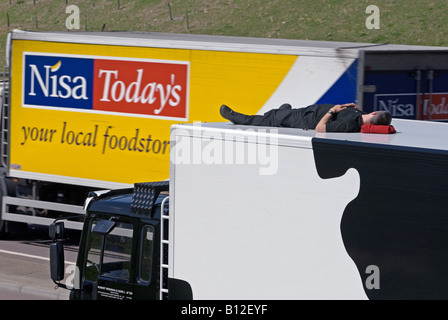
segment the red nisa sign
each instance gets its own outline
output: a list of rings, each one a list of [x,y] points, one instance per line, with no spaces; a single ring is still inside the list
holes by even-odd
[[[427,94],[424,95],[423,108],[423,116],[425,120],[448,120],[448,93],[433,93],[431,97]]]

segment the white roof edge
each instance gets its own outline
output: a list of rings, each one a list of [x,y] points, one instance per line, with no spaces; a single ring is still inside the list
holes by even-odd
[[[64,31],[47,32],[25,31],[14,28],[12,35],[12,40],[27,40],[70,43],[125,46],[201,50],[259,53],[310,56],[331,57],[357,59],[360,51],[404,51],[408,50],[421,51],[427,50],[434,51],[448,51],[448,47],[423,46],[413,45],[387,44],[362,43],[288,39],[261,38],[226,36],[145,32],[82,32]]]
[[[216,136],[219,134],[225,135],[227,133],[231,137],[236,135],[249,141],[250,136],[266,136],[265,144],[277,140],[279,145],[284,145],[308,148],[312,148],[312,142],[313,138],[327,139],[334,141],[342,141],[345,143],[361,143],[371,145],[387,145],[398,148],[411,148],[436,150],[446,152],[448,151],[448,123],[431,121],[397,119],[393,119],[392,124],[398,133],[392,134],[350,133],[321,133],[314,130],[306,130],[290,128],[275,128],[248,126],[234,125],[229,122],[224,122],[192,124],[181,124],[171,126],[172,130],[177,130],[177,134],[186,135],[191,135],[192,130],[194,135],[207,138]],[[270,140],[271,135],[274,139]]]
[[[198,137],[212,140],[214,139],[224,141],[232,141],[234,140],[243,142],[268,144],[275,144],[280,146],[284,145],[302,148],[311,149],[312,147],[312,140],[313,134],[307,135],[296,135],[290,134],[278,128],[263,127],[245,126],[239,126],[228,123],[217,123],[217,126],[213,126],[213,122],[209,125],[206,123],[200,123],[200,125],[194,124],[185,124],[173,125],[171,128],[171,132],[178,136]]]
[[[360,51],[404,51],[408,50],[421,51],[427,50],[434,51],[448,51],[448,47],[377,43],[365,43],[330,41],[270,38],[261,38],[196,34],[185,34],[150,32],[142,32],[122,31],[110,32],[54,31],[43,32],[14,29],[12,33],[12,39],[72,43],[95,44],[147,47],[169,48],[245,52],[282,54],[337,57],[344,58],[357,58]]]
[[[263,39],[258,39],[260,43],[248,42],[248,43],[232,41],[228,42],[224,40],[228,38],[236,39],[238,37],[211,36],[197,35],[197,38],[189,37],[191,35],[175,34],[170,34],[171,39],[162,39],[159,37],[151,37],[149,32],[147,37],[141,36],[125,37],[126,32],[121,33],[104,32],[106,33],[93,32],[86,36],[86,33],[76,32],[32,32],[15,29],[12,32],[12,40],[28,40],[70,43],[91,44],[144,47],[183,49],[220,51],[278,54],[310,56],[336,57],[343,58],[358,58],[359,49],[347,47],[341,48],[334,47],[297,45],[265,44],[261,43]],[[202,37],[207,38],[207,41],[197,40]],[[295,40],[287,40],[283,39],[283,41],[289,41],[293,42]],[[217,40],[212,42],[213,37]],[[239,39],[244,40],[241,36]]]
[[[11,30],[14,39],[27,39],[47,41],[54,41],[54,39],[49,39],[49,36],[60,41],[68,42],[75,41],[81,43],[87,34],[90,37],[113,39],[120,38],[128,38],[132,40],[138,39],[151,40],[149,41],[168,39],[171,41],[178,39],[183,39],[187,42],[197,41],[212,42],[228,44],[258,45],[274,46],[275,43],[280,47],[295,47],[314,48],[318,49],[327,48],[342,51],[376,50],[436,50],[448,50],[448,47],[438,46],[410,45],[405,44],[373,43],[349,42],[336,41],[314,40],[271,38],[263,38],[236,36],[172,33],[133,31],[96,32],[94,31],[29,31],[18,29]],[[88,39],[84,41],[90,42]]]

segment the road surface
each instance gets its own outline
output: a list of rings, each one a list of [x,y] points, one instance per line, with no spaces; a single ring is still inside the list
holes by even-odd
[[[49,245],[51,241],[48,236],[47,228],[36,226],[31,226],[27,233],[10,235],[5,239],[0,239],[0,300],[67,300],[69,295],[69,291],[62,288],[55,289],[55,285],[50,278],[49,255]],[[70,266],[76,261],[78,234],[74,233],[71,240],[65,248],[65,255],[66,267]]]

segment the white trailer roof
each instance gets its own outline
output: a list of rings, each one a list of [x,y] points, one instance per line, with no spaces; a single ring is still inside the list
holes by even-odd
[[[245,137],[253,135],[264,135],[268,136],[274,134],[279,145],[288,145],[311,148],[311,139],[317,138],[357,143],[361,143],[383,145],[400,148],[409,148],[428,149],[440,151],[448,151],[448,123],[440,122],[413,120],[393,119],[392,124],[398,133],[392,134],[350,133],[321,133],[314,130],[308,130],[289,128],[258,127],[254,126],[235,125],[229,122],[208,123],[204,123],[189,125],[174,125],[175,128],[185,129],[186,134],[199,134],[203,137],[215,138],[219,135],[225,140],[227,136],[231,139],[238,137]]]
[[[189,49],[225,51],[272,53],[277,54],[288,54],[326,56],[333,56],[353,58],[358,58],[360,50],[367,51],[403,51],[407,50],[418,51],[447,51],[448,47],[384,44],[325,41],[263,38],[205,35],[163,33],[147,32],[126,32],[122,31],[116,32],[36,32],[17,30],[12,30],[12,39],[25,40],[32,40],[56,42],[96,44],[133,46]]]

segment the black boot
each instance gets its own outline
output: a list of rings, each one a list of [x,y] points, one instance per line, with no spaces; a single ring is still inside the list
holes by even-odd
[[[225,105],[220,106],[220,113],[222,117],[230,121],[235,124],[250,125],[254,116],[247,115],[233,111],[231,108]]]

